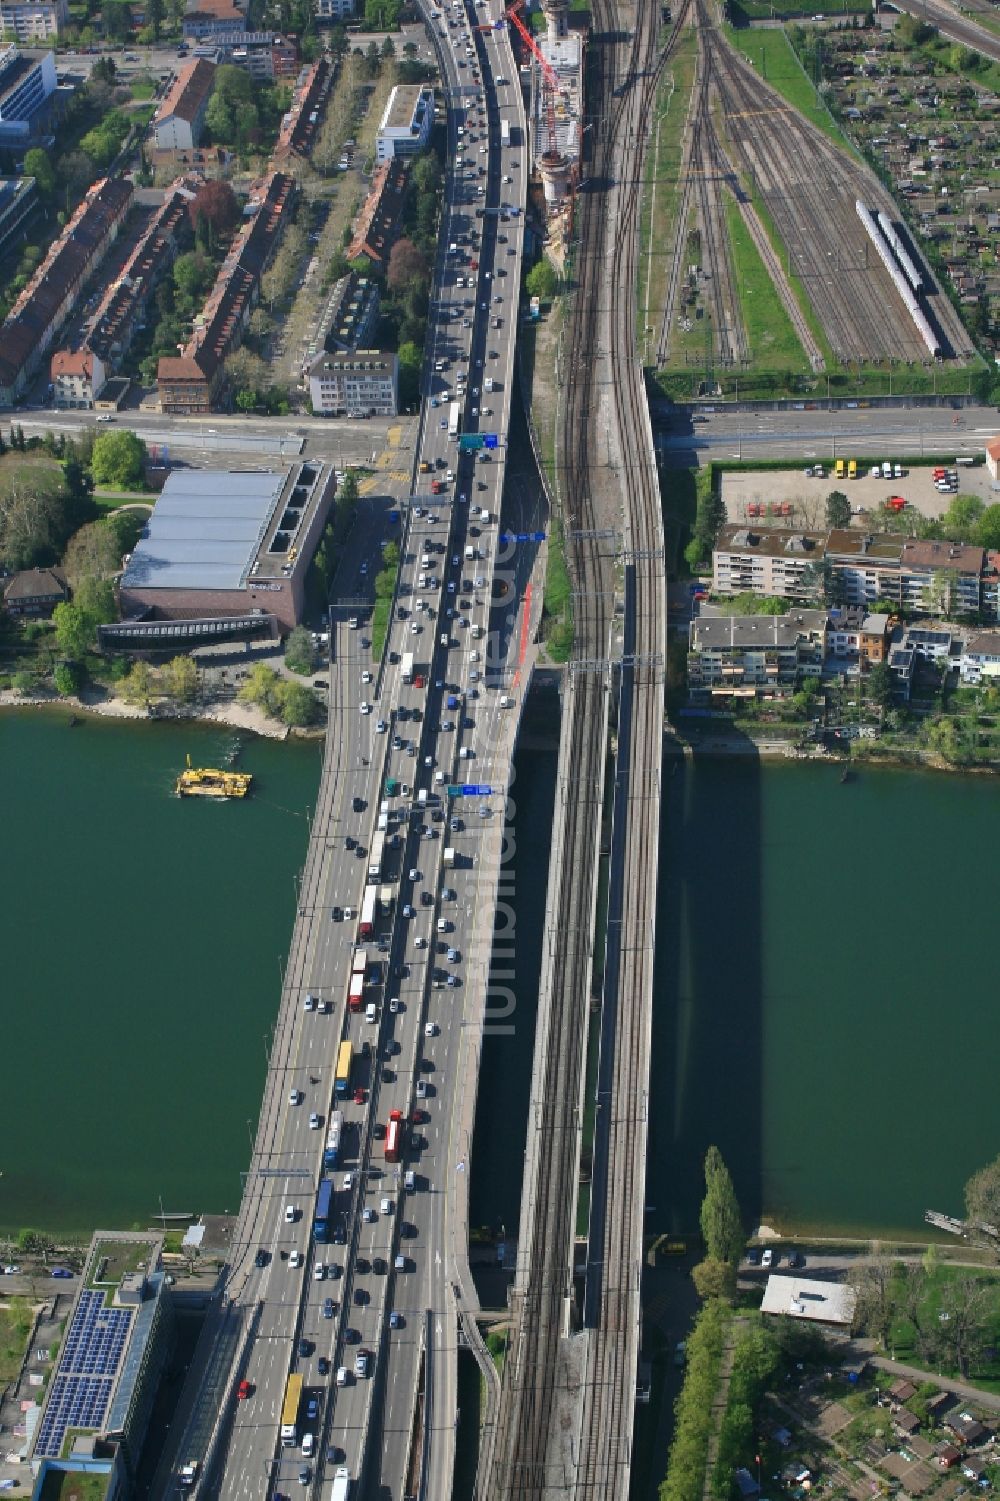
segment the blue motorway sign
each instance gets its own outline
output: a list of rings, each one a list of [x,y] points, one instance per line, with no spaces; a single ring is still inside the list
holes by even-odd
[[[495,434],[483,434],[484,447],[492,450],[498,448],[498,436]]]
[[[492,786],[477,784],[450,784],[447,788],[448,797],[469,796],[487,797],[493,794]]]
[[[515,542],[519,543],[532,542],[540,542],[545,540],[547,534],[543,531],[534,531],[536,532],[514,533],[501,533],[498,539],[500,543],[504,543]]]

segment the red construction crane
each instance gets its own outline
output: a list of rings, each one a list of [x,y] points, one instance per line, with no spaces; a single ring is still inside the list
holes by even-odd
[[[557,142],[554,100],[560,89],[558,77],[536,43],[529,29],[521,19],[519,12],[525,0],[516,0],[505,12],[507,18],[513,23],[531,53],[537,61],[542,72],[548,136],[548,152],[555,154],[558,149]]]

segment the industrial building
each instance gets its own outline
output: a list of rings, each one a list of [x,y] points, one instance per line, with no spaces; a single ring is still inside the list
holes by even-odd
[[[31,1442],[30,1457],[33,1464],[63,1460],[81,1470],[95,1469],[100,1473],[124,1472],[134,1481],[156,1394],[172,1348],[174,1321],[170,1290],[161,1263],[162,1235],[98,1231],[91,1242],[81,1282]]]
[[[301,620],[305,602],[305,578],[335,495],[335,473],[330,467],[314,461],[296,464],[284,471],[176,471],[170,475],[120,581],[120,595],[123,623],[102,634],[102,643],[155,649],[164,636],[162,622],[189,622],[185,645],[218,637],[210,622],[227,621],[231,635],[286,634]]]
[[[395,85],[390,94],[376,135],[376,161],[381,164],[397,157],[413,157],[427,146],[434,118],[434,93],[431,87],[417,85]]]
[[[361,349],[320,354],[309,369],[310,398],[314,412],[319,415],[392,416],[398,412],[398,358],[395,354]]]

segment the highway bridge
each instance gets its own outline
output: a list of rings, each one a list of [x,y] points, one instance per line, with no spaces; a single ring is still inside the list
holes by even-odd
[[[321,784],[311,829],[258,1129],[225,1281],[201,1339],[156,1486],[156,1494],[257,1498],[289,1493],[325,1496],[342,1466],[360,1492],[448,1494],[453,1464],[458,1323],[474,1338],[475,1295],[466,1260],[466,1180],[510,767],[541,603],[545,545],[499,542],[520,282],[526,166],[523,106],[505,30],[482,29],[493,7],[428,9],[427,20],[443,62],[450,154],[410,502],[403,510],[399,575],[385,658],[372,658],[368,612],[336,601],[364,594],[378,566],[379,536],[366,537],[338,574],[332,605],[329,719]],[[303,1389],[291,1433],[284,1443],[280,1432],[290,1377],[300,1377]],[[358,1011],[346,1003],[360,943],[367,953]],[[326,1229],[313,1224],[318,1189],[325,1176],[333,1181]],[[518,514],[516,497],[507,501],[503,522],[519,532],[538,517]],[[333,1112],[341,1129],[335,1164],[324,1163]],[[404,1129],[398,1160],[386,1132],[395,1111]],[[453,402],[458,402],[465,445],[447,431]],[[197,1459],[196,1486],[181,1487],[181,1467]],[[501,120],[511,124],[511,145],[501,147]]]

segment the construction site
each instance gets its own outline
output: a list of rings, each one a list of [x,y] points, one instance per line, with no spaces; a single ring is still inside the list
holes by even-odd
[[[532,60],[521,71],[531,70],[528,112],[532,179],[541,184],[548,235],[548,251],[559,262],[569,237],[574,193],[579,180],[584,99],[585,34],[568,26],[569,0],[541,0],[546,32],[535,37],[522,20],[517,4],[506,12]]]

